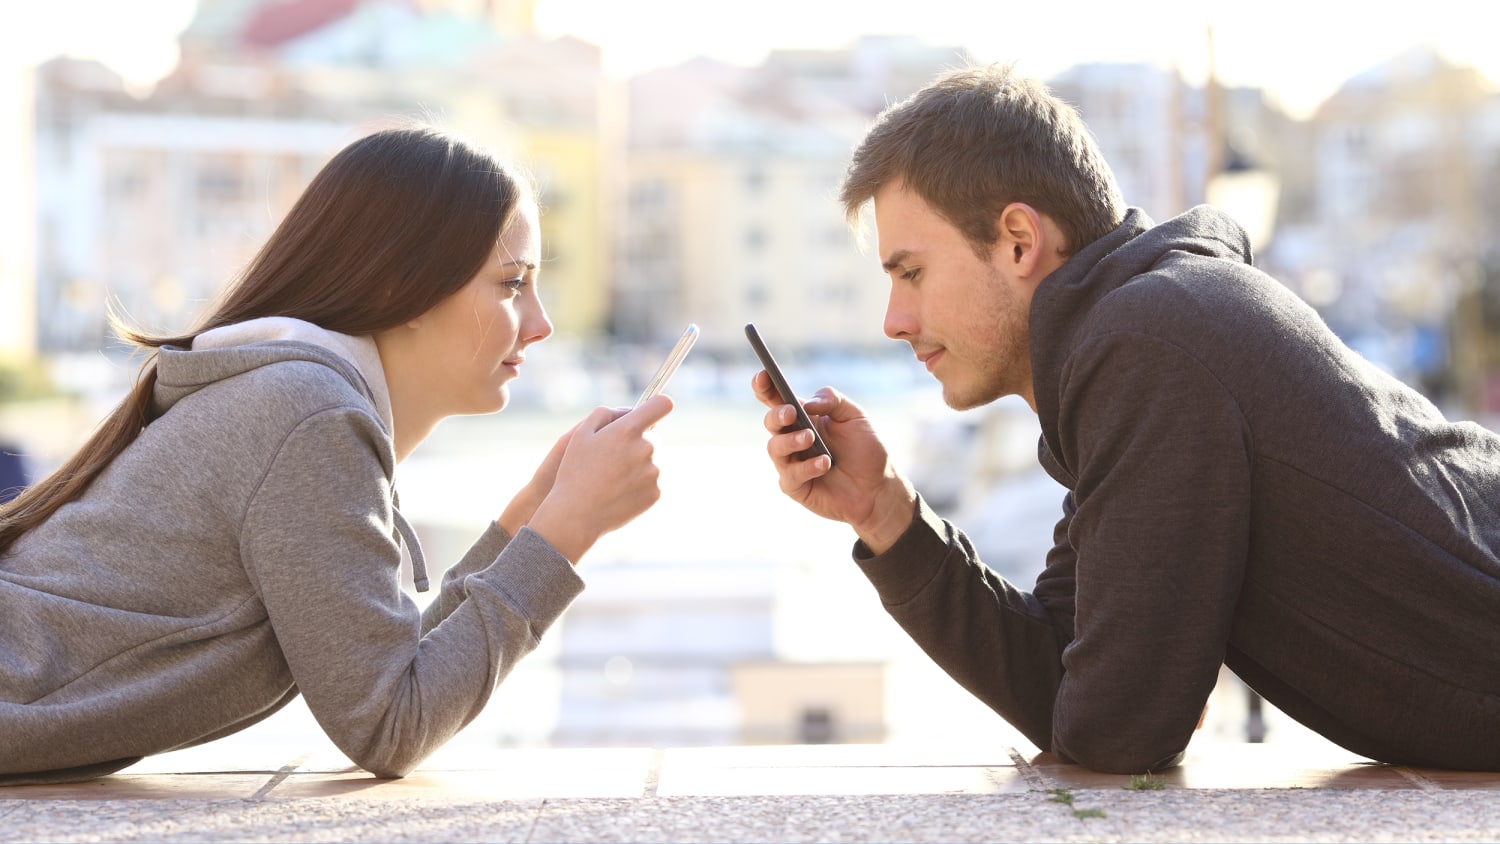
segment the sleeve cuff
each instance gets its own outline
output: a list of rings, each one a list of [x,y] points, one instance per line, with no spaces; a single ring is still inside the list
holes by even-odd
[[[853,550],[853,559],[875,587],[883,602],[888,605],[903,603],[929,582],[949,552],[948,524],[932,510],[918,494],[911,523],[898,540],[882,554],[875,554],[862,541],[856,540]]]
[[[505,553],[483,572],[474,576],[483,578],[495,589],[508,597],[515,608],[531,619],[538,635],[551,625],[583,590],[585,585],[576,568],[543,538],[528,527],[523,527],[504,547]],[[504,537],[504,531],[495,525],[480,542],[490,539],[492,534]]]

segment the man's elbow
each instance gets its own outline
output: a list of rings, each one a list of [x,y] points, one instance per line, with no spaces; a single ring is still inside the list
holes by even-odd
[[[1186,743],[1179,741],[1149,740],[1101,736],[1074,735],[1054,737],[1053,750],[1066,761],[1103,773],[1118,774],[1140,774],[1160,772],[1180,765],[1185,755]]]

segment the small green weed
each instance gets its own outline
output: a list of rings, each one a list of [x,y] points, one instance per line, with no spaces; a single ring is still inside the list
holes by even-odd
[[[1074,796],[1071,789],[1052,789],[1048,793],[1052,796],[1048,797],[1051,802],[1061,803],[1071,807],[1074,803]],[[1073,808],[1072,813],[1074,817],[1080,819],[1106,817],[1102,809],[1085,809]]]
[[[1105,817],[1105,813],[1102,809],[1093,808],[1089,809],[1075,809],[1073,812],[1074,817],[1079,819],[1096,818],[1101,818]]]
[[[1166,781],[1147,773],[1143,775],[1140,774],[1132,775],[1130,784],[1124,787],[1128,790],[1135,790],[1139,791],[1150,790],[1162,790],[1166,788]]]

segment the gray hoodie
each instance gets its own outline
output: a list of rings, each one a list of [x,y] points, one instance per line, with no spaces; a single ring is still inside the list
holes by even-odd
[[[571,564],[526,527],[512,540],[493,522],[445,577],[435,601],[422,613],[401,586],[401,542],[408,544],[419,587],[425,580],[421,551],[396,508],[389,402],[373,341],[325,332],[308,324],[278,318],[202,334],[192,349],[162,349],[151,423],[84,493],[0,554],[0,784],[85,779],[125,767],[141,757],[213,740],[262,720],[300,693],[330,739],[357,764],[380,776],[403,776],[476,716],[499,683],[583,588]]]

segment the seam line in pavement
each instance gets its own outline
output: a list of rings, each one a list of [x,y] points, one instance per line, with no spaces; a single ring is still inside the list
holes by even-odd
[[[547,809],[548,800],[544,797],[541,801],[533,817],[531,824],[522,840],[525,844],[529,844],[533,841],[536,829],[541,819],[542,815]]]
[[[1413,784],[1419,789],[1423,791],[1439,791],[1443,790],[1441,785],[1414,770],[1401,766],[1391,766],[1393,770]]]
[[[657,794],[664,754],[663,750],[659,748],[653,750],[648,766],[642,796],[644,798],[655,798]]]
[[[254,801],[262,800],[291,774],[313,754],[306,753],[296,758],[289,764],[279,769],[249,800]]]
[[[1049,787],[1047,780],[1041,772],[1031,765],[1012,747],[1007,750],[1017,769],[1030,788],[1039,791],[1046,791]]]

